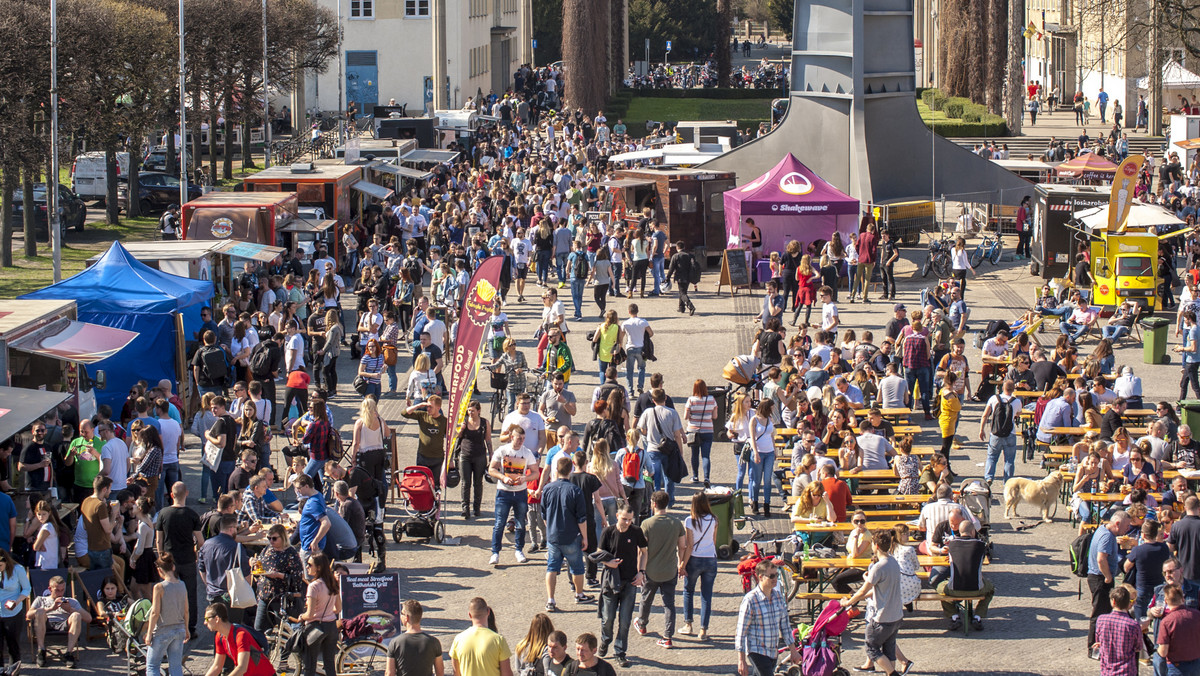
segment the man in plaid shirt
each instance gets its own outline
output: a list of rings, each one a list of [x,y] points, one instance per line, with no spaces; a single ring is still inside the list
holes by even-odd
[[[1131,598],[1128,588],[1122,585],[1114,588],[1109,595],[1113,611],[1098,618],[1096,626],[1096,641],[1092,650],[1098,653],[1101,664],[1100,676],[1137,676],[1139,668],[1137,658],[1143,644],[1141,627],[1128,613],[1131,603]]]
[[[924,329],[922,320],[916,318],[910,326],[903,328],[899,340],[902,350],[903,363],[908,390],[912,390],[914,384],[919,384],[921,403],[926,420],[933,420],[930,405],[933,388],[933,373],[928,332]]]
[[[777,584],[780,572],[774,563],[765,559],[756,565],[755,574],[759,584],[744,596],[740,607],[735,638],[735,645],[738,652],[738,672],[740,676],[773,676],[778,646],[782,642],[790,649],[792,662],[797,665],[801,659],[794,643],[788,617],[787,605],[781,589]]]
[[[264,497],[269,486],[266,478],[260,475],[256,475],[251,479],[249,484],[242,494],[242,512],[251,523],[270,524],[275,522],[278,515],[265,504]]]

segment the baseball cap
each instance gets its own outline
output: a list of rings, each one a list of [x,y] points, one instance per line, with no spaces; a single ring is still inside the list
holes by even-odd
[[[894,305],[893,312],[901,312],[906,311],[906,306],[902,303],[898,303]]]

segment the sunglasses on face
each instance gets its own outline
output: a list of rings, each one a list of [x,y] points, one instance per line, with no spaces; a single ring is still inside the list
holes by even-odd
[[[775,573],[766,574],[759,576],[768,579],[776,579],[778,578],[778,574],[777,572]]]
[[[866,521],[864,520],[852,520],[852,524],[858,525],[862,525],[866,523]]]

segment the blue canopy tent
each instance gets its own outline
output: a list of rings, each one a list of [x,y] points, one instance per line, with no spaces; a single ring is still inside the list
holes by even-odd
[[[79,320],[135,332],[140,335],[114,356],[96,363],[92,368],[106,371],[107,385],[105,391],[97,391],[97,404],[108,404],[118,414],[131,386],[139,380],[155,383],[163,377],[174,382],[187,374],[177,374],[176,361],[186,341],[200,325],[200,309],[211,302],[214,293],[211,281],[194,280],[158,271],[138,261],[118,242],[114,242],[108,251],[91,267],[61,282],[22,296],[23,299],[68,299],[76,301]],[[182,316],[185,336],[178,336],[176,314]]]

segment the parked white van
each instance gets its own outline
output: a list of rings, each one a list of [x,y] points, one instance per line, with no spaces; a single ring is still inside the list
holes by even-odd
[[[103,200],[106,196],[106,184],[107,178],[105,156],[105,152],[89,152],[78,155],[74,160],[71,171],[71,189],[84,200]],[[129,163],[130,157],[128,152],[120,152],[116,154],[118,179],[127,180],[129,173]]]

